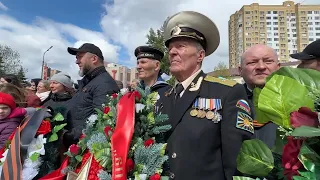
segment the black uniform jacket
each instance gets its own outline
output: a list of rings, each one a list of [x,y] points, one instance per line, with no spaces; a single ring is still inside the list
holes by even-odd
[[[178,101],[174,99],[174,91],[170,92],[166,95],[170,96],[172,101],[170,105],[166,104],[166,108],[170,108],[172,110],[169,116],[169,121],[172,127],[171,131],[168,138],[167,152],[169,153],[170,179],[181,180],[232,180],[232,176],[236,174],[236,159],[243,141],[251,138],[253,134],[253,120],[249,112],[246,111],[246,107],[238,102],[248,102],[246,92],[243,85],[237,84],[233,81],[229,80],[223,80],[206,75],[201,71],[199,75],[195,78],[191,84],[185,91],[183,95]],[[212,99],[215,101],[221,101],[221,108],[217,111],[222,117],[217,123],[205,117],[204,118],[191,116],[190,111],[194,109],[192,104],[199,98]],[[203,79],[199,87],[197,88],[199,78]]]

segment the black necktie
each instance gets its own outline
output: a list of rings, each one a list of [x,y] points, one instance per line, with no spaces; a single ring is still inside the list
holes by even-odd
[[[175,98],[176,100],[180,99],[180,95],[181,93],[184,89],[183,85],[180,83],[176,85],[175,92]]]

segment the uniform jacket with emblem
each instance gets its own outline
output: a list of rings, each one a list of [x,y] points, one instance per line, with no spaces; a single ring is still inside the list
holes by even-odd
[[[252,119],[249,112],[235,106],[239,100],[248,101],[245,90],[242,85],[236,84],[232,81],[228,80],[223,81],[217,78],[210,77],[201,71],[199,75],[193,80],[193,84],[197,84],[199,78],[204,78],[198,90],[190,91],[191,85],[186,89],[182,97],[176,102],[174,102],[174,92],[170,93],[171,101],[171,107],[172,111],[169,115],[169,121],[172,127],[167,142],[167,150],[169,157],[169,175],[171,179],[182,180],[210,180],[214,179],[221,180],[232,180],[232,176],[237,174],[236,167],[236,159],[243,141],[251,138],[253,133],[251,130],[241,129],[240,125],[237,125],[237,118],[242,117],[246,117],[252,124]],[[190,112],[196,99],[201,97],[208,99],[221,99],[222,109],[217,111],[223,118],[217,123],[206,118],[191,117]],[[249,128],[253,128],[251,123]]]
[[[264,142],[270,149],[273,148],[274,145],[276,140],[276,133],[278,126],[275,124],[271,122],[270,122],[260,127],[255,127],[255,131],[254,136],[255,138],[260,140]],[[253,93],[248,89],[247,84],[244,84],[248,98],[250,107],[251,107],[252,116],[254,119],[256,115],[255,113],[255,109],[253,101]]]

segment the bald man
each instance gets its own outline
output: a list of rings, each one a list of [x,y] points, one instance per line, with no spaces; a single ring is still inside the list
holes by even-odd
[[[267,46],[262,44],[258,44],[251,47],[244,52],[241,58],[240,66],[239,67],[239,71],[245,82],[244,86],[247,92],[248,97],[251,109],[252,115],[255,119],[255,114],[253,102],[253,89],[256,87],[263,88],[265,84],[265,80],[267,76],[268,76],[272,73],[280,68],[280,62],[279,64],[277,53],[271,48]],[[255,123],[255,130],[254,134],[255,138],[259,139],[269,146],[269,148],[272,148],[275,142],[276,136],[276,132],[277,126],[271,122],[266,124],[261,124]]]

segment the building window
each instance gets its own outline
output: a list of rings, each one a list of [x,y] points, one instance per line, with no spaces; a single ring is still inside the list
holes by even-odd
[[[309,41],[313,41],[314,39],[313,38],[309,38]]]
[[[313,23],[312,22],[308,22],[308,25],[313,25]]]
[[[316,36],[320,36],[320,33],[316,33]]]
[[[308,20],[312,20],[314,18],[309,16],[308,19]]]
[[[271,14],[271,11],[267,11],[267,14]]]
[[[280,26],[284,26],[286,24],[284,22],[280,22]]]
[[[296,37],[296,34],[293,34],[293,37]]]
[[[314,14],[320,14],[320,11],[314,11]]]
[[[273,22],[273,25],[278,25],[278,22]]]
[[[267,17],[265,18],[269,20],[272,18],[269,16]]]
[[[315,27],[315,30],[320,30],[320,27]]]
[[[308,14],[312,14],[312,11],[308,11]]]
[[[131,78],[131,73],[127,73],[127,81],[130,82]]]
[[[267,38],[267,41],[272,41],[272,38]]]
[[[245,14],[250,14],[250,11],[246,11]]]
[[[319,20],[320,18],[320,16],[316,16],[315,19],[315,20]]]
[[[271,30],[271,27],[267,27],[267,30]]]
[[[305,15],[307,13],[304,11],[299,12],[303,15]]]
[[[274,33],[274,36],[278,36],[278,33]]]
[[[279,11],[279,15],[283,15],[285,13],[283,11]]]
[[[260,15],[264,15],[264,11],[260,11]]]
[[[274,41],[279,41],[279,38],[274,38]]]
[[[284,48],[287,46],[285,44],[281,44],[281,47]]]
[[[309,27],[309,30],[313,31],[313,27]]]
[[[273,11],[273,14],[277,14],[278,12],[277,11]]]
[[[315,22],[315,25],[320,25],[320,22]]]
[[[272,18],[275,20],[279,18],[276,16]]]

